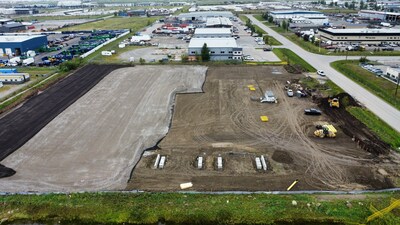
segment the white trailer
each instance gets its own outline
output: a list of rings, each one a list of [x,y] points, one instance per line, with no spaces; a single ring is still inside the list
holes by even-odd
[[[203,167],[203,157],[201,156],[199,156],[197,160],[197,167],[198,169],[202,169]]]
[[[221,156],[220,155],[217,159],[217,169],[221,170],[222,168],[223,170],[223,161]]]
[[[26,59],[25,59],[22,61],[22,65],[27,66],[34,64],[35,61],[34,58],[28,58]]]
[[[162,156],[160,160],[160,162],[158,168],[163,169],[165,165],[166,160],[166,156]]]
[[[257,170],[261,170],[262,169],[262,165],[261,162],[260,157],[256,157],[255,160],[256,164],[256,168]]]
[[[260,99],[260,100],[263,104],[264,102],[271,103],[277,103],[277,100],[274,94],[271,90],[267,90],[264,95],[265,96]]]

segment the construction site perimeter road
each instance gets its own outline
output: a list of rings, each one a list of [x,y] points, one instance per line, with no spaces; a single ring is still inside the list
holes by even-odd
[[[175,93],[197,92],[201,91],[207,68],[199,66],[138,66],[118,69],[110,73],[88,92],[49,123],[38,133],[24,145],[0,163],[17,171],[15,176],[0,179],[0,191],[5,192],[38,191],[42,192],[53,191],[81,191],[114,190],[124,189],[134,166],[141,156],[142,151],[155,145],[168,131],[172,113]],[[57,102],[58,95],[49,93],[49,99],[41,103],[41,107],[46,108],[49,103]],[[101,74],[103,70],[107,70],[108,66],[90,66],[91,70],[85,72],[97,73]],[[58,91],[67,93],[72,91],[69,86],[60,85]],[[21,129],[29,130],[30,124],[21,124]],[[53,111],[49,111],[42,117],[51,117]],[[34,116],[35,112],[30,109],[30,116]],[[14,133],[16,139],[19,133]],[[54,111],[59,110],[55,106]],[[112,66],[108,71],[113,70]]]
[[[168,191],[179,191],[181,183],[192,182],[193,186],[190,190],[201,191],[284,191],[295,179],[300,180],[292,190],[348,190],[379,189],[394,187],[390,179],[398,177],[399,154],[384,156],[376,156],[362,149],[333,122],[329,115],[313,116],[304,115],[304,109],[318,106],[308,98],[288,97],[284,88],[288,81],[295,82],[304,75],[288,74],[282,67],[274,66],[215,66],[208,69],[203,93],[177,95],[175,109],[171,128],[167,135],[159,144],[159,149],[146,152],[133,171],[127,190]],[[333,123],[338,130],[336,138],[319,138],[314,136],[315,126],[324,123]],[[278,103],[260,103],[260,98],[267,89],[273,91],[278,99]],[[262,155],[266,157],[268,170],[256,170],[255,158]],[[167,158],[163,169],[153,168],[158,154]],[[202,169],[197,168],[197,159],[200,155],[204,159]],[[217,157],[222,157],[223,169],[217,168]],[[262,122],[259,116],[268,116],[269,122]],[[387,171],[386,177],[379,173],[379,169]],[[253,84],[254,92],[247,86]]]

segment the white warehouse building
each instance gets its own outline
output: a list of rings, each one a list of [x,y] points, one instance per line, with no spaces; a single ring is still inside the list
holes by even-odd
[[[232,37],[232,33],[230,29],[228,28],[197,28],[194,33],[194,38],[228,38]]]
[[[400,29],[333,29],[329,28],[327,29],[319,29],[320,38],[324,41],[331,41],[332,44],[349,44],[353,43],[360,44],[383,44],[381,43],[390,44],[400,44]]]
[[[209,17],[211,18],[207,18],[205,26],[209,28],[213,27],[216,28],[230,28],[234,25],[233,24],[227,17]]]
[[[205,43],[210,51],[210,60],[242,60],[243,48],[238,46],[236,40],[233,38],[192,38],[189,44],[188,49],[188,57],[195,57],[201,54],[201,50]]]
[[[225,17],[231,19],[235,18],[234,17],[233,13],[229,11],[202,11],[200,12],[183,13],[179,15],[178,16],[179,20],[183,21],[192,20],[190,21],[199,20],[205,21],[208,19],[206,18],[215,17]]]
[[[316,11],[271,11],[269,15],[273,17],[274,21],[279,21],[293,19],[298,18],[304,20],[309,21],[316,25],[320,25],[327,24],[329,21],[328,17],[323,14],[323,13]]]

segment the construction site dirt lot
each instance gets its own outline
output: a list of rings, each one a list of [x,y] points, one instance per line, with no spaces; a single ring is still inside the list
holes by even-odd
[[[328,115],[314,116],[304,115],[304,109],[318,106],[309,98],[288,97],[284,88],[286,81],[300,78],[302,75],[288,74],[282,67],[268,66],[215,66],[208,69],[202,93],[177,95],[171,127],[166,137],[160,142],[155,150],[146,151],[132,173],[126,190],[165,191],[179,191],[181,183],[192,182],[193,186],[190,190],[203,191],[263,191],[286,190],[295,180],[299,181],[291,190],[353,190],[390,188],[395,186],[399,175],[399,154],[392,152],[382,155],[374,154],[361,149],[353,139],[342,132],[338,125],[337,137],[321,139],[312,135],[318,123],[334,123]],[[260,103],[257,99],[267,90],[272,90],[278,98],[278,103]],[[256,170],[255,158],[263,155],[267,160],[268,170]],[[163,169],[155,169],[154,165],[158,154],[167,158]],[[197,169],[197,159],[200,155],[204,158],[203,169]],[[219,155],[223,160],[223,168],[218,170],[216,165]],[[268,116],[269,122],[262,122],[259,116]],[[248,85],[253,85],[256,90],[250,91]]]
[[[201,92],[207,68],[203,66],[141,66],[122,68],[109,71],[101,77],[101,81],[84,95],[58,115],[58,111],[66,105],[56,99],[61,95],[56,93],[65,93],[72,90],[87,88],[78,86],[81,81],[89,82],[96,72],[101,76],[103,70],[107,70],[107,66],[100,66],[92,65],[76,72],[76,76],[81,77],[73,82],[62,82],[55,86],[58,92],[54,93],[47,90],[43,94],[36,96],[23,107],[34,118],[48,117],[53,118],[44,128],[40,130],[48,121],[39,120],[35,136],[1,162],[5,166],[16,170],[16,175],[0,179],[0,192],[51,191],[85,191],[108,190],[124,190],[133,168],[144,150],[153,146],[167,134],[172,115],[175,93],[196,92]],[[19,122],[17,131],[23,130],[30,130],[34,124]],[[34,112],[35,106],[29,103],[39,101],[41,108],[45,109],[47,104],[51,109]],[[9,135],[18,140],[22,137],[18,131]],[[48,96],[44,100],[41,96]],[[71,96],[76,96],[72,91]],[[28,134],[33,136],[33,131]]]

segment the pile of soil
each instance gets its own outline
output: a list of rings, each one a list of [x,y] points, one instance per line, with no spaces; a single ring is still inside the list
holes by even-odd
[[[4,166],[0,164],[0,178],[8,177],[13,175],[17,172],[16,171],[10,168]]]
[[[285,70],[289,73],[298,74],[302,74],[300,73],[307,71],[300,65],[297,64],[293,65],[286,65],[284,66]]]
[[[331,108],[328,101],[328,98],[322,98],[316,99],[320,108],[329,116],[331,117],[333,122],[337,123],[338,125],[345,134],[353,138],[354,142],[355,140],[361,148],[375,155],[388,154],[390,150],[390,145],[386,143],[381,140],[373,133],[362,123],[353,116],[345,109],[347,106],[351,106],[360,107],[360,106],[348,93],[342,93],[336,96],[332,96],[339,99],[340,104],[340,108]]]

